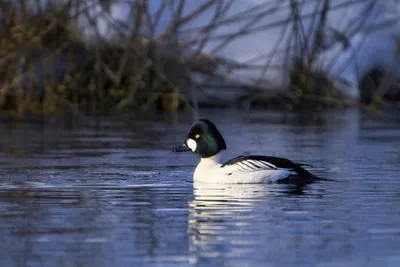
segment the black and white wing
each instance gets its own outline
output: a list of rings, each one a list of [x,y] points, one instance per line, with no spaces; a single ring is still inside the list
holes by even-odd
[[[300,175],[312,175],[300,166],[304,164],[297,164],[287,159],[278,157],[266,156],[251,155],[247,156],[243,155],[232,159],[224,163],[221,167],[236,166],[238,171],[243,172],[253,172],[267,170],[285,170],[292,171]]]
[[[277,166],[268,161],[265,157],[255,156],[243,156],[243,155],[232,159],[228,161],[221,165],[221,167],[236,167],[237,170],[241,172],[253,172],[265,170],[278,170]]]

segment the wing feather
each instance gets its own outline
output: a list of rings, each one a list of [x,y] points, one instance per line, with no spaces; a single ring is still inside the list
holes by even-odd
[[[251,165],[254,170],[255,168],[255,170],[263,167],[260,166],[262,166],[261,164],[255,161],[251,160],[247,160],[247,163]]]
[[[247,160],[240,162],[245,165],[252,171],[258,170],[257,169],[257,167],[256,166],[252,164],[250,160]]]
[[[283,163],[287,163],[280,166],[277,163],[279,158],[272,157],[256,156],[239,156],[228,161],[224,163],[221,167],[237,167],[237,170],[243,172],[253,172],[265,170],[291,170],[296,166],[293,162],[292,165],[288,164],[289,160],[283,159]],[[270,162],[271,158],[275,162]]]
[[[262,171],[266,171],[265,174],[270,180],[274,182],[285,183],[293,183],[300,184],[311,181],[313,179],[317,179],[317,177],[312,174],[301,166],[308,166],[307,164],[299,163],[295,163],[287,159],[278,157],[262,156],[254,155],[246,156],[242,155],[242,156],[237,157],[230,160],[221,165],[221,168],[226,168],[229,176],[236,172],[247,174],[254,172]],[[294,177],[296,178],[289,178]]]
[[[268,156],[251,155],[247,156],[243,155],[232,159],[228,161],[221,165],[221,167],[230,167],[235,169],[240,172],[245,173],[260,171],[265,170],[280,170],[287,171],[306,177],[315,177],[301,166],[308,166],[307,164],[301,163],[295,163],[290,160],[284,158]]]

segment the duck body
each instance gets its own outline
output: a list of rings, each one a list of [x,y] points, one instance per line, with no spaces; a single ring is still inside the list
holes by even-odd
[[[190,151],[200,156],[200,161],[195,170],[193,177],[194,181],[198,182],[222,184],[244,184],[267,183],[285,183],[301,185],[305,184],[318,180],[322,180],[303,168],[304,164],[295,163],[288,159],[277,157],[253,155],[238,156],[221,164],[221,151],[226,149],[226,144],[221,134],[213,123],[208,120],[203,119],[195,122],[192,126],[184,142],[172,151],[177,152],[181,152]]]
[[[208,158],[202,158],[196,168],[193,177],[194,181],[198,182],[224,184],[244,184],[267,183],[286,183],[301,184],[310,182],[318,178],[297,164],[285,158],[262,156],[257,155],[243,156],[239,156],[221,164],[219,154]]]

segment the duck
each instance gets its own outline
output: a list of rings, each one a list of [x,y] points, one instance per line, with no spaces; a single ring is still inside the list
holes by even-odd
[[[172,150],[172,152],[191,152],[200,157],[200,161],[195,169],[192,179],[196,182],[220,184],[245,184],[278,183],[304,185],[319,180],[325,180],[314,175],[304,168],[311,165],[300,163],[296,163],[288,159],[274,156],[250,155],[241,155],[224,162],[221,161],[221,152],[227,148],[224,138],[213,122],[207,119],[198,119],[192,125],[186,137],[182,143]]]

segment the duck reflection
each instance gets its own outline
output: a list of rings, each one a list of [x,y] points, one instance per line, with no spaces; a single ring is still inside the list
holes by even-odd
[[[303,194],[303,188],[288,185],[256,184],[231,184],[233,185],[221,184],[198,183],[194,182],[194,198],[189,204],[188,233],[190,258],[193,264],[212,258],[218,258],[223,261],[226,258],[239,257],[252,251],[252,246],[258,243],[259,237],[254,236],[254,227],[266,228],[254,217],[261,218],[272,221],[280,219],[270,216],[258,216],[261,214],[275,211],[268,211],[268,206],[272,206],[282,194],[296,195]],[[271,200],[271,205],[265,205]],[[258,223],[255,227],[254,223]]]

